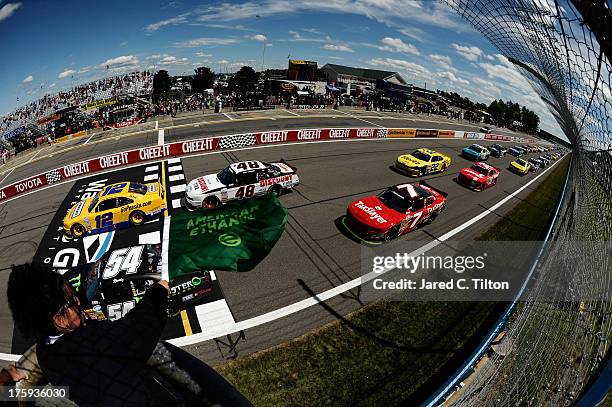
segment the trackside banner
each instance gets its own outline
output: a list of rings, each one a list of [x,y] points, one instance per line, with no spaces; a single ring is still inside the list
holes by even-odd
[[[170,230],[169,263],[169,275],[170,279],[199,270],[223,270],[242,272],[251,270],[267,255],[282,235],[287,219],[287,211],[275,195],[271,194],[263,197],[231,203],[220,208],[194,212],[187,212],[172,216]]]
[[[481,133],[430,129],[345,128],[326,129],[303,129],[256,132],[203,138],[145,147],[116,153],[66,165],[12,184],[0,189],[0,202],[12,197],[38,189],[52,184],[99,171],[173,157],[185,156],[219,150],[242,148],[251,146],[284,143],[318,141],[329,141],[349,139],[371,139],[395,137],[450,137],[470,139],[486,139],[520,142],[525,143],[534,141],[530,139],[517,137],[493,135],[485,135]]]

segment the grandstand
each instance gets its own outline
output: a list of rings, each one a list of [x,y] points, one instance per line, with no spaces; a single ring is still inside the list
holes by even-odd
[[[153,88],[153,73],[146,71],[134,72],[122,75],[114,76],[83,84],[70,89],[51,95],[46,95],[39,99],[17,109],[13,112],[0,118],[0,133],[5,137],[15,130],[28,124],[34,124],[38,121],[46,118],[61,110],[118,96],[127,95],[140,97],[151,95]]]

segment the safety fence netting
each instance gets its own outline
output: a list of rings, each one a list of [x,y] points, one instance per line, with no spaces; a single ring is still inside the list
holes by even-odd
[[[504,337],[489,350],[470,379],[452,398],[453,405],[567,405],[573,403],[599,370],[606,357],[612,335],[612,261],[611,233],[612,225],[612,94],[612,56],[610,44],[612,21],[609,7],[605,0],[574,1],[546,0],[442,0],[484,35],[525,77],[547,106],[573,147],[567,184],[550,239],[560,242],[593,242],[593,245],[575,244],[550,245],[541,256],[534,281],[528,295],[520,301],[510,319]],[[560,285],[557,298],[550,298],[549,287]],[[558,270],[574,270],[570,275],[559,276]]]

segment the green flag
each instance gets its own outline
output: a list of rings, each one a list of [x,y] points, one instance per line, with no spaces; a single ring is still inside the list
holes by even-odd
[[[237,201],[215,209],[203,209],[198,211],[181,213],[171,217],[169,255],[169,276],[171,280],[180,275],[204,269],[211,270],[248,271],[255,267],[270,251],[282,234],[288,213],[273,193],[265,196],[243,201]]]

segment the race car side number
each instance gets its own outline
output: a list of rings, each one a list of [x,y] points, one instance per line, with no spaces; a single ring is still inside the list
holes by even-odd
[[[112,212],[108,212],[101,215],[96,216],[95,218],[96,224],[96,229],[100,229],[114,225],[113,224],[113,214]]]
[[[132,274],[136,273],[141,263],[141,258],[144,246],[140,245],[127,248],[123,248],[113,251],[109,257],[108,261],[102,275],[102,279],[110,279],[116,277],[120,271],[124,271],[126,275]]]
[[[236,193],[235,197],[239,199],[252,197],[254,194],[255,189],[255,185],[250,184],[252,185],[243,186],[238,189]]]
[[[111,304],[107,306],[107,311],[108,319],[112,321],[118,320],[126,315],[130,310],[134,308],[136,304],[135,300],[132,300],[120,303]]]

